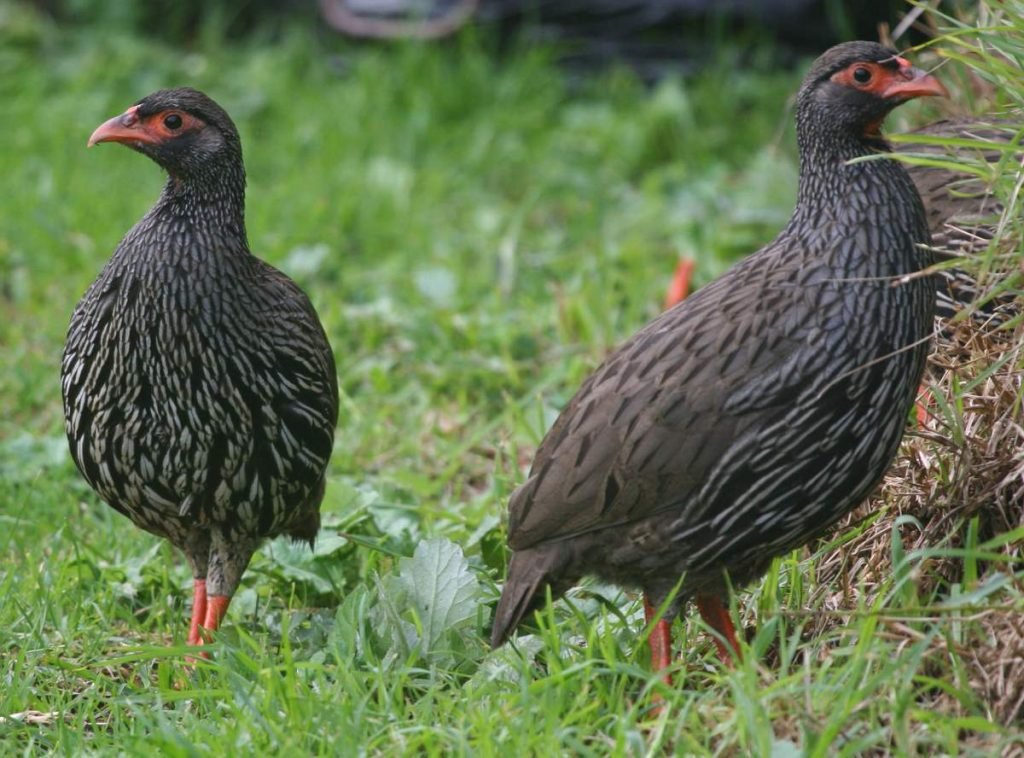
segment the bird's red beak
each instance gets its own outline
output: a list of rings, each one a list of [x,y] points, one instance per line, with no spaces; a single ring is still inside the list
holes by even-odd
[[[910,99],[925,96],[937,96],[948,97],[948,91],[940,81],[930,74],[913,66],[910,62],[901,57],[897,57],[899,69],[890,75],[878,94],[885,99],[894,98]]]
[[[97,127],[88,140],[87,146],[91,147],[99,142],[142,143],[155,143],[159,141],[157,136],[148,131],[145,124],[138,116],[138,105],[131,107],[123,113],[110,119]]]

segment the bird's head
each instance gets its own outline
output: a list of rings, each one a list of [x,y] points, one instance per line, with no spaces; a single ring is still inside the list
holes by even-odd
[[[856,41],[833,46],[816,60],[804,80],[798,96],[798,113],[819,120],[826,120],[837,128],[853,132],[859,137],[878,140],[882,121],[892,109],[914,98],[925,96],[947,96],[947,90],[934,76],[913,66],[910,62],[888,47],[874,42]]]
[[[175,180],[186,181],[241,167],[241,147],[237,129],[228,114],[215,102],[203,93],[191,88],[162,89],[147,96],[121,114],[101,124],[92,134],[88,142],[89,147],[101,142],[118,142],[148,156],[165,169]]]

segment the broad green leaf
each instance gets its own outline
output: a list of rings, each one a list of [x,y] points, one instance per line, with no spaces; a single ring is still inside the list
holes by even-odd
[[[479,583],[469,567],[460,547],[445,539],[433,539],[419,543],[412,558],[403,559],[400,564],[400,579],[408,594],[408,601],[415,610],[422,625],[422,636],[424,651],[430,651],[446,631],[458,629],[475,620]]]
[[[415,626],[402,618],[402,612],[407,605],[406,591],[401,581],[392,574],[384,577],[376,576],[375,580],[378,596],[378,602],[371,611],[371,623],[378,637],[384,639],[388,644],[390,657],[406,658],[411,650],[417,646],[419,639]]]

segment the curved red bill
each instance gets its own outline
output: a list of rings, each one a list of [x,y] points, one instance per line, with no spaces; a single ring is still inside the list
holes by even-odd
[[[880,93],[884,98],[899,97],[908,99],[925,96],[935,96],[948,97],[948,91],[942,83],[932,75],[910,64],[906,59],[897,58],[899,69],[890,75]]]
[[[101,142],[113,142],[128,143],[132,142],[147,143],[154,143],[158,141],[156,136],[148,132],[143,121],[138,116],[138,106],[133,106],[123,113],[108,120],[95,129],[88,141],[87,148]]]

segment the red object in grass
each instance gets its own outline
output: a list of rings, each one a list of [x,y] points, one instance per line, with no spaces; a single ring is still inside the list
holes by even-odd
[[[664,304],[666,310],[674,306],[686,298],[690,291],[690,282],[692,274],[695,268],[695,261],[689,258],[682,258],[678,263],[672,279],[667,289]]]
[[[919,388],[919,394],[915,406],[917,423],[920,428],[924,426],[930,413],[928,409],[932,401],[932,397],[923,383]]]

